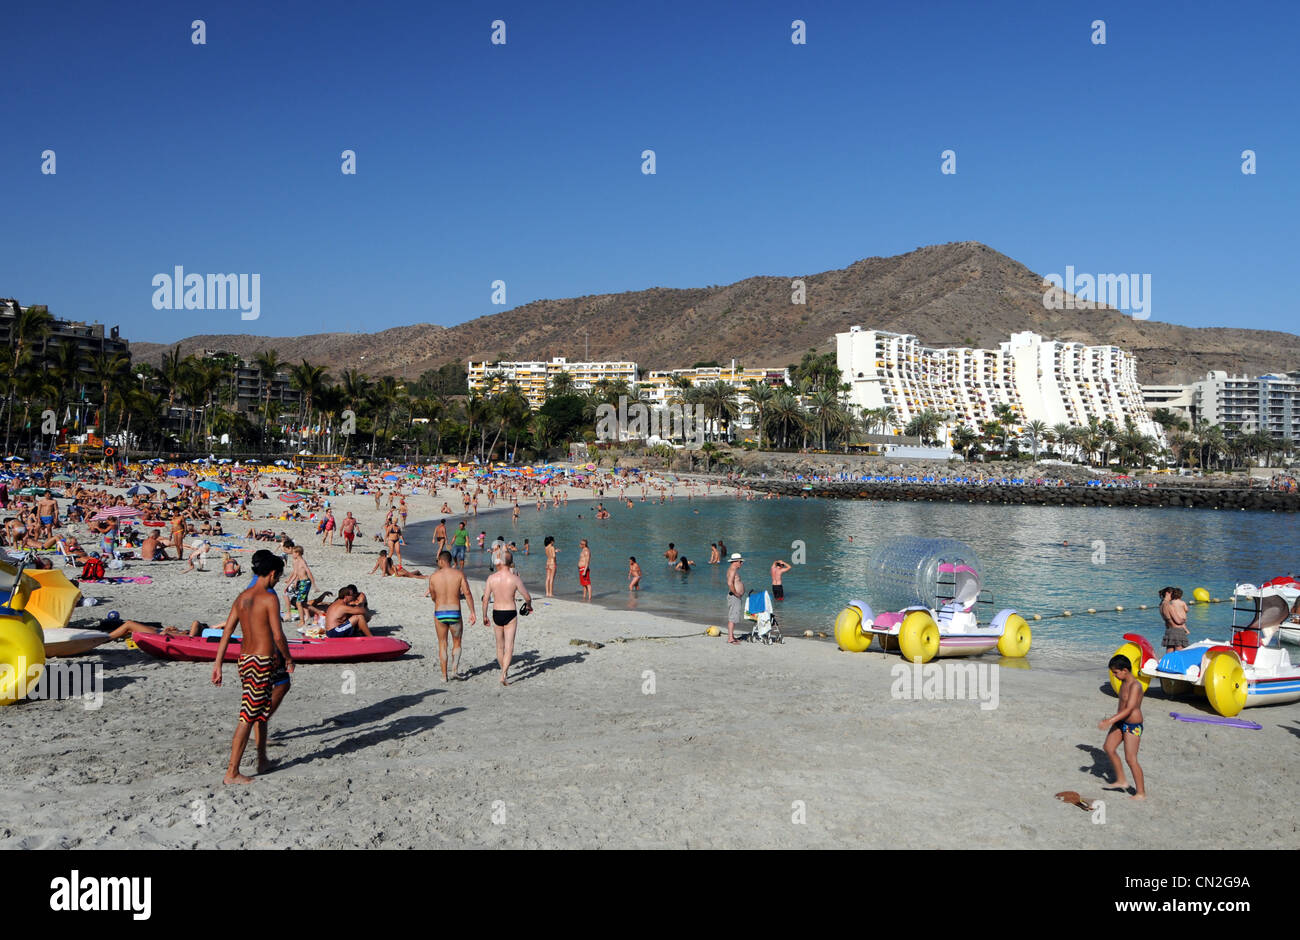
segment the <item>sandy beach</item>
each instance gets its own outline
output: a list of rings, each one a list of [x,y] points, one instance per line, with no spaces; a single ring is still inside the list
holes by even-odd
[[[104,663],[103,706],[88,710],[80,700],[29,702],[1,710],[9,769],[0,781],[0,848],[692,847],[1101,848],[1298,848],[1300,837],[1288,800],[1300,705],[1251,709],[1243,716],[1264,725],[1259,731],[1173,721],[1168,711],[1195,711],[1195,704],[1165,700],[1156,684],[1148,694],[1141,757],[1151,797],[1144,804],[1102,789],[1108,769],[1097,725],[1116,705],[1099,662],[1046,669],[1027,660],[996,668],[996,703],[898,697],[897,656],[841,653],[832,640],[790,637],[780,646],[728,645],[693,623],[543,596],[534,583],[535,614],[521,620],[511,687],[499,686],[491,631],[480,622],[466,628],[463,681],[442,682],[425,581],[366,575],[379,550],[373,497],[358,495],[334,499],[336,515],[352,510],[366,531],[353,555],[321,545],[313,524],[255,520],[303,543],[321,588],[358,583],[378,611],[371,628],[405,639],[413,649],[399,662],[299,666],[288,698],[271,723],[274,770],[244,788],[220,784],[240,697],[234,665],[227,664],[221,689],[209,683],[210,664],[161,662],[114,641],[82,659]],[[184,573],[184,563],[130,563],[126,575],[150,574],[152,585],[85,585],[101,606],[78,609],[72,627],[117,608],[124,616],[186,626],[194,619],[220,620],[245,579],[222,578],[217,554],[204,572]],[[1105,824],[1053,797],[1067,788],[1107,802]],[[408,498],[412,523],[432,516],[447,490]],[[721,599],[701,620],[719,624]]]

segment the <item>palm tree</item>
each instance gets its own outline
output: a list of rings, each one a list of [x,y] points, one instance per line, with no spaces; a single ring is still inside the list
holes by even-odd
[[[750,380],[746,387],[745,395],[754,406],[756,413],[756,427],[758,436],[757,449],[762,450],[762,434],[764,418],[764,409],[769,405],[776,393],[772,386],[757,380]]]
[[[573,377],[568,371],[560,371],[551,376],[548,383],[548,396],[559,396],[572,394],[573,390]]]
[[[925,409],[911,419],[904,430],[905,435],[919,437],[923,445],[933,446],[939,442],[939,433],[944,421],[943,415],[931,409]]]
[[[13,352],[11,363],[9,390],[10,409],[6,417],[6,431],[5,450],[9,451],[12,420],[12,408],[19,371],[19,364],[29,356],[33,346],[42,341],[48,336],[52,329],[54,318],[50,315],[46,306],[40,305],[23,308],[14,299],[11,303],[16,314],[11,326],[11,340]]]
[[[304,358],[300,365],[292,367],[290,375],[290,384],[299,391],[301,400],[300,409],[302,432],[299,436],[304,443],[310,434],[313,423],[314,400],[326,386],[327,376],[325,367],[312,365]]]
[[[778,390],[767,410],[767,422],[780,431],[781,447],[788,447],[791,433],[797,433],[803,429],[805,416],[803,408],[794,394],[788,389],[783,388]]]
[[[821,440],[821,450],[828,450],[827,437],[829,431],[837,431],[843,428],[847,415],[839,399],[837,391],[824,387],[814,392],[810,398],[809,411],[813,424],[818,430]]]
[[[1030,442],[1034,461],[1038,461],[1038,449],[1039,441],[1043,439],[1050,432],[1045,422],[1038,420],[1031,420],[1024,427],[1025,436]]]
[[[961,425],[954,429],[951,435],[951,443],[954,450],[962,454],[963,458],[969,461],[974,448],[980,443],[980,437],[975,430],[965,425]]]
[[[274,380],[281,367],[282,362],[277,351],[270,349],[257,353],[254,360],[258,368],[259,380],[264,385],[264,401],[262,431],[262,446],[265,447],[265,434],[268,421],[272,388]]]

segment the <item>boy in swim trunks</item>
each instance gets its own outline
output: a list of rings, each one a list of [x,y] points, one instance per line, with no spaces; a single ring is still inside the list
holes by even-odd
[[[287,689],[286,681],[294,666],[280,620],[279,601],[273,590],[283,572],[284,562],[270,551],[260,550],[252,557],[252,568],[257,581],[238,595],[229,613],[217,651],[212,673],[212,684],[221,686],[224,655],[236,626],[242,626],[241,654],[237,666],[242,692],[238,723],[232,740],[229,764],[222,783],[251,783],[252,779],[240,773],[240,763],[251,732],[256,727],[259,774],[271,766],[266,754],[267,732],[266,723],[273,709],[273,694],[278,672],[282,675],[281,684]],[[280,662],[278,670],[276,656],[278,652]]]
[[[1124,756],[1133,775],[1135,787],[1134,799],[1141,800],[1146,798],[1143,773],[1137,758],[1143,726],[1141,703],[1143,692],[1140,682],[1132,675],[1130,661],[1124,656],[1116,655],[1108,662],[1110,672],[1121,685],[1119,693],[1119,707],[1116,714],[1099,722],[1098,727],[1102,730],[1109,729],[1104,745],[1105,752],[1109,758],[1116,777],[1114,787],[1106,789],[1128,789],[1128,784],[1118,757],[1117,751],[1122,739],[1124,747]]]
[[[448,634],[452,637],[451,664],[451,678],[462,678],[458,666],[461,653],[463,627],[461,611],[462,598],[468,602],[471,626],[476,623],[475,606],[467,580],[463,572],[452,564],[452,557],[449,551],[443,550],[438,554],[438,569],[428,577],[428,595],[435,605],[435,627],[438,639],[438,654],[444,681],[448,681]]]

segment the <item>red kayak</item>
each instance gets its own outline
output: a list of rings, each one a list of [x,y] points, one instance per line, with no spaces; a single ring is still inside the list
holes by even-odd
[[[361,637],[357,638],[289,639],[288,644],[295,663],[325,663],[387,661],[398,659],[410,649],[409,643],[389,637]],[[196,637],[180,637],[151,634],[137,633],[131,636],[141,651],[160,659],[192,662],[215,661],[219,640]],[[240,642],[232,641],[227,647],[223,661],[234,662],[242,651]]]

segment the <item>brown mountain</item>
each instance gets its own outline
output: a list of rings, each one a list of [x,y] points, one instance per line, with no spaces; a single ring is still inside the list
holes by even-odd
[[[1138,355],[1143,382],[1186,382],[1214,369],[1251,374],[1300,368],[1300,336],[1290,333],[1229,328],[1189,328],[1151,320],[1139,321],[1109,308],[1090,311],[1044,309],[1042,276],[979,242],[962,242],[924,247],[896,257],[863,259],[846,268],[808,275],[749,278],[731,285],[680,289],[663,288],[535,302],[448,328],[429,324],[397,327],[374,333],[330,333],[296,337],[263,337],[244,334],[192,336],[177,344],[132,343],[134,356],[155,363],[176,344],[185,353],[224,349],[246,357],[272,347],[285,359],[325,363],[334,376],[352,366],[372,375],[394,374],[409,379],[452,360],[584,359],[632,359],[644,370],[689,366],[696,361],[737,359],[751,366],[781,366],[797,361],[806,350],[833,351],[835,334],[853,325],[917,334],[926,344],[994,347],[1012,332],[1029,329],[1053,339],[1119,346]],[[806,282],[806,305],[791,304],[791,277],[801,277]]]

